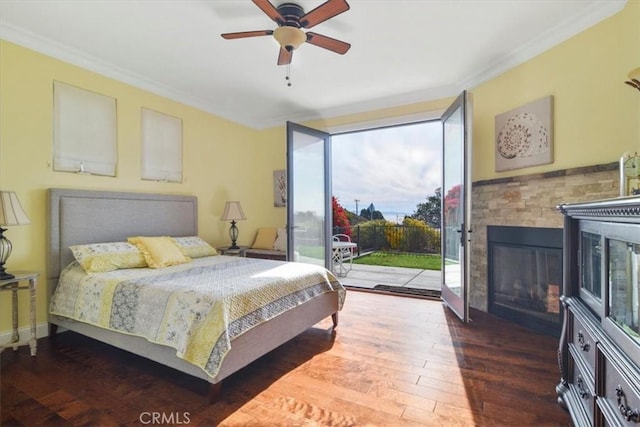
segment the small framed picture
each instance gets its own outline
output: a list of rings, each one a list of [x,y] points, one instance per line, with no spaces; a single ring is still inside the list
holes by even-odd
[[[274,186],[274,207],[285,207],[287,202],[287,185],[286,170],[275,170],[273,174]]]

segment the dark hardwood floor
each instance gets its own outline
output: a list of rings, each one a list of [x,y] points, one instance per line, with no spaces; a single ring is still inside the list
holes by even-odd
[[[570,418],[556,403],[555,387],[559,377],[556,361],[557,339],[539,335],[485,313],[472,311],[473,324],[462,325],[440,302],[410,298],[349,291],[336,336],[331,335],[331,319],[326,320],[237,373],[224,382],[221,402],[211,405],[207,401],[208,383],[73,333],[62,333],[52,344],[48,338],[39,340],[37,357],[31,358],[27,346],[16,351],[6,350],[0,355],[0,424],[4,426],[34,425],[61,426],[155,425],[164,424],[204,426],[432,426],[569,426]]]

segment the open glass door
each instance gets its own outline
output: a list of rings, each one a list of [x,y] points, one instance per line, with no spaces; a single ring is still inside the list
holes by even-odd
[[[306,262],[330,268],[330,249],[332,220],[331,211],[330,134],[287,121],[287,219],[288,241],[287,260],[292,261]]]
[[[443,126],[443,169],[442,236],[442,298],[463,322],[469,321],[469,306],[468,302],[469,288],[470,242],[471,180],[470,166],[471,152],[471,108],[470,97],[465,90],[445,112],[441,119]]]

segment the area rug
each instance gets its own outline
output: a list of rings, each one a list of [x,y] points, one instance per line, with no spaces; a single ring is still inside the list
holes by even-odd
[[[407,287],[395,286],[383,285],[379,284],[373,287],[374,291],[375,290],[394,293],[401,294],[426,297],[440,299],[441,295],[441,291],[437,290],[433,290]]]

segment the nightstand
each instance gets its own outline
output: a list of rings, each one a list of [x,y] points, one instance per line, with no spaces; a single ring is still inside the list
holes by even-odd
[[[216,249],[221,255],[245,257],[246,255],[247,246],[241,246],[240,245],[238,249],[232,249],[228,246],[223,246],[225,247],[220,247],[216,248]]]
[[[0,280],[0,292],[12,292],[12,323],[13,329],[11,339],[9,343],[1,345],[0,347],[13,347],[14,350],[17,350],[19,340],[18,323],[18,292],[22,290],[28,290],[30,297],[30,327],[31,337],[29,343],[31,356],[35,356],[37,348],[36,333],[36,298],[37,278],[40,273],[30,272],[13,272],[15,278],[10,279]],[[23,285],[20,283],[26,283]]]

